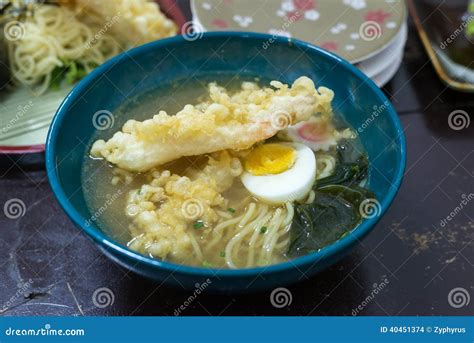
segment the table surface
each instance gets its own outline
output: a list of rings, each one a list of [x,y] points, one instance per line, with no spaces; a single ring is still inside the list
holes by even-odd
[[[369,236],[340,262],[323,272],[288,288],[292,295],[291,305],[277,309],[270,304],[270,292],[228,295],[202,294],[188,306],[182,315],[456,315],[472,315],[474,300],[461,307],[449,301],[450,295],[474,295],[474,251],[472,241],[474,237],[474,202],[467,204],[446,223],[441,221],[462,204],[463,196],[474,196],[474,166],[473,143],[474,125],[459,131],[451,129],[447,118],[453,110],[462,110],[474,115],[474,96],[451,91],[438,79],[411,24],[402,66],[393,79],[384,89],[398,111],[407,139],[408,159],[403,184],[391,207]],[[21,199],[27,206],[25,216],[14,220],[0,214],[0,315],[170,315],[189,298],[190,292],[157,284],[120,267],[106,258],[86,236],[79,232],[59,207],[49,187],[41,155],[15,157],[3,156],[0,160],[0,205],[13,198]],[[93,306],[93,292],[103,286],[113,291],[113,303],[105,308]],[[182,6],[189,19],[189,7]]]

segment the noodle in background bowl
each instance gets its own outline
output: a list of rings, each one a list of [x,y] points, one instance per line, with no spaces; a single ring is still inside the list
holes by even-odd
[[[10,124],[12,129],[17,126],[26,125],[25,133],[9,138],[4,138],[0,133],[0,164],[4,159],[6,164],[11,164],[10,158],[2,158],[3,154],[11,155],[11,158],[17,159],[19,155],[24,163],[29,164],[31,160],[33,164],[43,163],[43,155],[39,154],[45,150],[45,143],[48,121],[43,129],[43,125],[44,116],[51,116],[52,117],[62,99],[69,91],[66,85],[63,85],[61,90],[53,90],[38,96],[31,94],[29,87],[23,86],[16,87],[6,98],[2,100],[1,104],[10,108],[10,113],[2,113],[4,117],[8,116],[4,123],[15,122],[15,125]],[[155,0],[159,5],[162,12],[177,25],[178,32],[186,29],[186,19],[184,15],[176,4],[174,0]],[[35,104],[41,103],[41,106],[33,106],[29,108],[27,113],[22,113],[18,120],[18,107],[23,107],[33,100]],[[41,116],[41,128],[33,118]],[[28,157],[22,157],[26,154],[33,154],[38,156]],[[5,131],[5,134],[11,134],[11,129]],[[7,98],[11,101],[6,104],[5,101]]]
[[[62,103],[53,121],[47,138],[46,161],[48,175],[51,186],[60,204],[74,223],[91,237],[105,254],[118,263],[140,274],[155,280],[192,289],[199,283],[208,282],[207,289],[220,292],[261,290],[293,283],[324,269],[336,262],[349,252],[353,246],[371,230],[393,200],[402,180],[406,156],[404,135],[396,113],[387,98],[377,86],[349,63],[334,55],[305,42],[263,34],[231,32],[203,33],[193,38],[179,36],[143,45],[118,56],[99,67],[77,85]],[[376,194],[380,205],[350,234],[317,252],[283,263],[263,267],[233,270],[204,268],[179,265],[150,258],[133,251],[109,237],[90,220],[94,215],[87,207],[81,187],[81,167],[90,149],[91,139],[96,129],[93,118],[98,111],[106,110],[112,113],[128,98],[133,98],[160,87],[192,78],[199,78],[239,75],[242,80],[258,77],[290,83],[298,77],[304,75],[309,76],[318,84],[331,88],[335,92],[334,111],[339,114],[358,132],[370,160],[368,186]]]

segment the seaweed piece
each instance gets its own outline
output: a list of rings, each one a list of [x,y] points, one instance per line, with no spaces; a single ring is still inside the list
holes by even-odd
[[[316,182],[315,187],[317,189],[330,185],[342,185],[351,186],[359,184],[363,180],[367,177],[368,171],[368,159],[366,155],[361,155],[356,161],[352,163],[344,162],[339,162],[336,166],[335,170],[333,174],[327,177],[321,179]]]
[[[330,194],[336,197],[341,198],[349,202],[358,209],[361,203],[365,200],[370,198],[375,199],[375,194],[371,191],[367,189],[357,186],[353,186],[349,187],[344,185],[329,185],[319,188],[318,191],[323,193]]]
[[[344,140],[336,147],[337,157],[337,164],[333,174],[317,181],[313,188],[315,192],[315,200],[309,204],[296,204],[294,217],[290,229],[290,244],[287,254],[290,258],[301,256],[318,250],[344,237],[356,227],[362,220],[360,209],[361,204],[364,200],[375,197],[374,193],[358,185],[368,176],[369,163],[367,155],[360,153],[349,140]]]
[[[342,185],[328,185],[317,190],[314,202],[310,204],[295,205],[295,214],[290,228],[291,236],[291,242],[287,255],[292,258],[304,255],[320,249],[336,241],[345,235],[357,226],[360,222],[362,218],[359,210],[360,203],[365,199],[374,197],[373,193],[361,187],[349,187]]]
[[[333,184],[350,186],[358,184],[367,177],[369,164],[367,155],[363,154],[355,155],[359,152],[355,151],[353,144],[352,144],[347,140],[343,140],[336,148],[338,161],[334,173],[328,177],[318,180],[315,187],[318,188]]]

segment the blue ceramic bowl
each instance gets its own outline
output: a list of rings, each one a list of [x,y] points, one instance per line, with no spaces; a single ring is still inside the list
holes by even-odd
[[[48,176],[52,189],[61,205],[74,224],[92,238],[104,253],[123,266],[157,281],[194,288],[196,283],[209,282],[208,288],[217,291],[243,291],[265,289],[292,283],[323,270],[344,256],[370,231],[390,205],[401,183],[405,162],[405,145],[403,132],[396,113],[386,97],[375,84],[350,64],[338,57],[313,45],[293,39],[279,38],[265,34],[220,32],[207,33],[193,41],[180,36],[154,42],[135,48],[112,59],[95,70],[78,84],[65,99],[54,118],[47,138],[46,159]],[[370,162],[369,186],[376,194],[380,202],[379,215],[366,219],[349,235],[317,252],[288,262],[266,267],[236,270],[207,269],[173,264],[142,256],[110,238],[98,226],[85,224],[91,216],[81,189],[81,168],[91,145],[91,138],[95,131],[92,118],[97,111],[105,109],[113,111],[126,100],[180,80],[229,76],[239,74],[242,79],[257,77],[290,83],[301,75],[309,76],[319,85],[323,85],[335,91],[334,107],[358,132],[368,154]]]

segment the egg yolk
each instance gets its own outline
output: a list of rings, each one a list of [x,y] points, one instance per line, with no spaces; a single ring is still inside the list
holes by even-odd
[[[253,175],[258,176],[272,174],[279,174],[291,168],[295,161],[296,157],[296,152],[292,147],[276,143],[270,143],[261,145],[253,149],[246,157],[244,162],[244,166],[247,172],[251,173]]]

